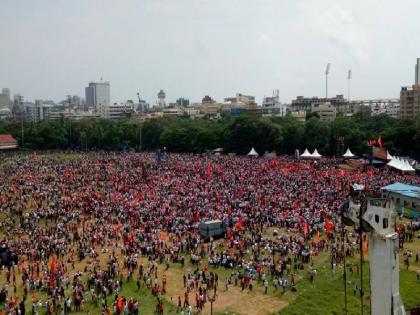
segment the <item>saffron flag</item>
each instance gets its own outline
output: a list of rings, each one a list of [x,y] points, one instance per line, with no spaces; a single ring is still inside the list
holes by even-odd
[[[367,241],[363,241],[362,248],[362,255],[364,258],[368,250],[368,243]]]
[[[212,172],[210,163],[209,162],[206,173],[207,179],[210,179],[211,177]]]
[[[50,286],[54,283],[55,277],[55,259],[53,255],[52,258],[52,259],[50,267],[50,273],[49,286]]]
[[[333,225],[329,219],[327,218],[326,217],[325,224],[326,232],[332,232],[333,230]]]
[[[55,270],[55,259],[53,255],[50,267],[50,273],[51,273],[53,274]]]
[[[305,236],[306,235],[308,234],[308,224],[306,223],[305,222],[303,230]]]
[[[165,231],[161,231],[159,236],[159,240],[162,241],[166,241],[168,237],[168,233]]]
[[[239,230],[242,230],[243,228],[243,217],[241,216],[237,222],[236,224],[236,228]]]
[[[117,302],[117,307],[121,310],[122,310],[124,305],[123,304],[123,299],[120,297],[118,297]]]

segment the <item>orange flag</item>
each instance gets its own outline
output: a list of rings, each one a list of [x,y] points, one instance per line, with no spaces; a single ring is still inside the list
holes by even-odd
[[[327,218],[326,217],[325,224],[326,232],[331,232],[333,229],[333,225],[329,219]]]
[[[211,177],[212,172],[210,163],[209,163],[207,168],[207,172],[206,173],[207,179],[210,179]]]
[[[368,243],[367,241],[363,241],[362,248],[362,256],[365,257],[367,253],[368,249]]]
[[[118,297],[117,304],[118,307],[121,311],[123,308],[123,299],[120,297]]]
[[[50,267],[50,272],[53,273],[54,273],[55,269],[55,259],[53,255]]]
[[[159,240],[164,241],[166,241],[168,237],[168,233],[164,231],[161,231],[159,236]]]
[[[304,225],[304,230],[303,228],[304,235],[307,235],[308,233],[308,225],[306,222]]]

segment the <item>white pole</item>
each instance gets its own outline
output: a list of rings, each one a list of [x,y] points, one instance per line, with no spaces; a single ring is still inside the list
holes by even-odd
[[[328,97],[328,73],[326,73],[326,100]]]
[[[352,71],[350,68],[348,71],[348,78],[347,76],[348,82],[348,102],[350,102],[350,82],[352,75]]]
[[[328,97],[328,76],[330,68],[330,63],[328,63],[326,67],[325,76],[326,74],[326,100]]]

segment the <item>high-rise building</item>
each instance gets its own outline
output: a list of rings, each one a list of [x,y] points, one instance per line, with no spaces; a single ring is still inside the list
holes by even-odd
[[[406,87],[402,87],[400,94],[400,119],[414,119],[417,114],[420,114],[420,85],[413,85],[412,88]]]
[[[417,114],[420,114],[420,58],[417,58],[417,62],[415,66],[415,84],[411,88],[407,87],[402,87],[400,94],[400,110],[399,117],[402,119],[414,119]]]
[[[11,104],[10,99],[10,89],[6,88],[4,88],[3,87],[2,92],[0,95],[0,108],[3,107],[5,107],[10,108]]]
[[[85,94],[86,102],[85,100],[86,107],[93,107],[96,111],[102,117],[108,117],[108,109],[110,105],[110,83],[107,81],[104,82],[90,82],[88,87],[85,88]]]
[[[25,109],[25,120],[36,123],[41,121],[48,120],[50,111],[53,109],[54,105],[55,104],[51,101],[40,100],[36,100],[35,103],[26,102],[23,105]]]
[[[81,97],[77,95],[67,95],[66,98],[67,99],[63,102],[65,106],[75,107],[79,108],[84,106],[84,99]]]
[[[18,105],[23,103],[24,101],[24,97],[20,94],[14,94],[14,103],[17,103]]]

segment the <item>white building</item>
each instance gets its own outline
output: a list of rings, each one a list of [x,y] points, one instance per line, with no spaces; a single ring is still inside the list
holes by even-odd
[[[25,111],[25,120],[35,123],[49,119],[49,114],[52,109],[54,106],[51,102],[39,100],[38,100],[34,103],[27,102],[23,104]]]
[[[129,118],[133,115],[134,111],[133,107],[126,103],[124,104],[114,104],[108,107],[108,114],[107,118],[114,119],[120,119]]]
[[[10,108],[6,107],[2,107],[1,109],[0,107],[0,120],[4,120],[10,118],[12,115],[12,110],[11,112]]]
[[[90,82],[88,87],[85,88],[85,97],[86,107],[93,107],[100,116],[107,118],[108,116],[108,110],[111,102],[110,99],[110,83],[107,81],[103,82]]]
[[[370,108],[372,116],[376,116],[382,114],[386,114],[394,118],[399,118],[400,108],[400,99],[373,99],[369,100],[356,100],[351,102],[354,113],[362,108]]]
[[[282,104],[279,100],[279,91],[275,90],[272,97],[265,97],[263,98],[262,107],[262,116],[267,117],[272,117],[274,116],[278,117],[282,117],[286,115],[288,107],[288,105],[284,104]]]
[[[48,114],[48,120],[54,121],[55,120],[59,120],[63,118],[66,119],[74,120],[75,121],[88,118],[99,118],[99,114],[93,111],[87,111],[68,108],[60,108],[54,107],[56,108],[51,109]]]
[[[243,103],[247,105],[254,104],[255,104],[255,96],[245,95],[244,95],[240,93],[236,93],[236,96],[232,97],[228,97],[224,99],[224,102],[237,103]]]

